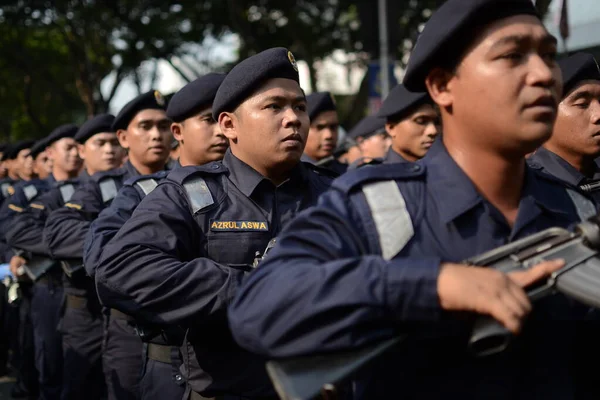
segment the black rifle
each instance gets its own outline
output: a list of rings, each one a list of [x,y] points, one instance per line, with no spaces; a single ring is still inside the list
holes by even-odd
[[[600,180],[594,180],[587,184],[580,185],[579,187],[583,192],[588,193],[594,192],[598,190],[600,190]]]
[[[600,215],[577,225],[573,232],[560,228],[551,228],[467,260],[466,264],[492,267],[506,273],[530,268],[543,261],[558,259],[565,259],[566,265],[543,282],[526,289],[527,294],[532,301],[556,292],[560,292],[589,306],[600,307],[600,261],[597,257],[600,249]],[[280,397],[285,400],[298,400],[311,399],[320,395],[326,398],[335,398],[335,386],[346,380],[372,360],[401,342],[403,338],[398,336],[365,348],[337,353],[306,356],[272,360],[267,363],[267,371]],[[469,343],[470,350],[476,355],[481,356],[496,353],[503,350],[509,343],[512,334],[492,318],[481,317],[475,324]]]

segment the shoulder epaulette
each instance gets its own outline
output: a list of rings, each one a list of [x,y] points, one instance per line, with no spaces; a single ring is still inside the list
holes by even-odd
[[[172,181],[181,185],[193,176],[207,176],[216,175],[228,172],[228,170],[221,162],[217,161],[199,166],[189,166],[181,167],[171,171],[167,178],[168,180]]]
[[[59,189],[62,199],[63,204],[69,202],[75,190],[75,184],[74,184],[70,182],[63,182],[63,183],[59,185]]]
[[[128,179],[124,182],[124,186],[133,186],[138,182],[143,180],[150,179],[161,180],[165,178],[168,174],[172,172],[173,171],[167,170],[163,170],[153,174],[135,176]]]
[[[425,175],[425,167],[414,163],[396,163],[394,164],[387,164],[375,165],[368,168],[361,168],[347,172],[332,183],[332,187],[338,189],[345,193],[349,193],[353,189],[369,182],[388,180],[407,179],[411,179]]]

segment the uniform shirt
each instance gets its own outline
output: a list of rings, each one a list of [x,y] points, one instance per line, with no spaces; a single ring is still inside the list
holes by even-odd
[[[47,219],[44,230],[44,240],[47,245],[52,257],[57,260],[69,260],[74,266],[82,263],[84,241],[90,225],[103,209],[109,206],[125,180],[139,174],[129,161],[121,168],[110,171],[96,173],[84,182],[73,194],[70,200],[62,207],[51,212]],[[77,279],[68,279],[66,274],[63,279],[63,283],[66,293],[77,296],[87,296],[91,298],[96,298],[92,280],[80,275]]]
[[[576,188],[580,186],[600,179],[600,167],[597,163],[592,177],[588,177],[584,175],[569,163],[558,155],[541,146],[533,155],[528,158],[528,163],[533,166],[539,168],[543,171],[552,175],[569,185]],[[600,204],[600,191],[590,192],[589,196],[593,198],[596,204]]]
[[[187,343],[182,350],[186,380],[196,392],[208,397],[225,394],[251,396],[274,395],[264,369],[264,360],[240,349],[231,338],[226,319],[226,309],[243,278],[247,275],[256,256],[263,253],[267,245],[299,211],[315,204],[319,195],[328,187],[331,179],[316,172],[314,167],[300,163],[291,171],[289,179],[277,187],[228,151],[223,160],[198,167],[182,167],[169,174],[138,206],[132,216],[105,247],[96,270],[96,282],[99,296],[105,305],[119,309],[144,323],[159,325],[178,325],[189,329]]]
[[[28,207],[29,203],[37,198],[44,193],[48,191],[55,179],[51,176],[44,180],[36,178],[29,181],[21,181],[14,183],[11,187],[12,194],[5,199],[0,208],[0,242],[5,246],[4,257],[8,262],[14,253],[12,248],[6,239],[7,232],[13,225],[15,217],[19,215]]]
[[[110,205],[101,212],[98,217],[91,224],[85,239],[83,259],[85,268],[88,275],[94,279],[96,269],[104,246],[112,239],[123,225],[131,216],[133,212],[142,199],[155,188],[158,183],[167,176],[168,171],[161,171],[155,174],[132,177],[125,182]],[[173,163],[174,167],[179,163]]]
[[[237,342],[247,349],[267,357],[284,357],[353,348],[391,337],[399,331],[412,333],[399,350],[370,370],[376,379],[362,381],[363,398],[441,399],[530,398],[533,389],[537,398],[567,399],[573,397],[570,366],[572,325],[563,321],[582,311],[562,296],[554,296],[537,303],[529,325],[510,350],[496,357],[477,359],[467,353],[466,344],[471,328],[468,318],[455,317],[441,309],[437,292],[437,280],[441,262],[458,262],[550,227],[567,227],[580,220],[571,198],[555,179],[528,167],[515,225],[511,229],[502,214],[478,192],[471,181],[450,156],[440,141],[437,150],[418,162],[362,168],[337,179],[316,206],[298,216],[280,236],[277,245],[240,290],[229,311],[230,326]]]
[[[403,158],[400,154],[395,151],[390,147],[384,159],[384,164],[403,163],[409,162],[407,160]]]
[[[34,254],[50,256],[50,252],[47,245],[44,240],[43,235],[44,226],[48,216],[52,211],[61,207],[68,202],[76,189],[80,185],[81,181],[87,179],[87,174],[83,174],[81,178],[72,179],[64,181],[54,181],[51,188],[46,192],[33,199],[29,205],[24,210],[14,217],[6,234],[7,241],[12,247],[24,250]]]

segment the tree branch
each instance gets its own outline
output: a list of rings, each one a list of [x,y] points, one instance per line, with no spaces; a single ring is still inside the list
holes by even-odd
[[[192,79],[187,76],[182,70],[173,63],[171,58],[167,58],[166,60],[173,69],[188,83],[192,81]]]

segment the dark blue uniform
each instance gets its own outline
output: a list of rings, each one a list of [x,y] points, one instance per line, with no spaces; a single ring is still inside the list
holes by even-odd
[[[589,183],[600,179],[600,167],[597,167],[592,176],[590,177],[584,175],[560,156],[550,151],[543,147],[541,147],[528,159],[528,163],[534,167],[540,168],[543,171],[559,179],[569,186],[576,188]],[[600,191],[590,192],[589,196],[598,204],[600,204]]]
[[[340,162],[332,156],[327,157],[324,159],[316,161],[306,155],[304,153],[301,159],[304,162],[316,165],[316,166],[327,169],[333,172],[339,176],[346,172],[349,166]]]
[[[139,358],[140,363],[138,369],[143,371],[140,386],[141,399],[168,399],[182,398],[185,391],[185,383],[179,370],[183,362],[180,355],[179,350],[183,340],[184,332],[176,327],[146,327],[136,324],[138,331],[144,333],[142,339],[146,342],[143,359],[140,351]],[[100,213],[99,217],[93,222],[86,238],[84,257],[84,263],[89,276],[95,276],[97,266],[104,246],[110,241],[129,218],[142,199],[153,190],[162,179],[166,177],[169,171],[162,171],[155,174],[135,177],[126,181],[110,206]],[[122,340],[114,345],[128,347],[139,347],[140,339],[135,332],[128,341]],[[168,331],[169,335],[164,334]]]
[[[40,389],[40,399],[45,399],[47,394],[52,391],[53,387],[56,382],[51,379],[47,380],[40,368],[39,347],[37,343],[36,315],[35,310],[35,291],[30,282],[20,282],[20,286],[22,296],[18,304],[18,309],[12,309],[12,313],[18,313],[18,318],[13,317],[11,322],[18,333],[18,340],[13,348],[14,354],[13,364],[16,368],[18,376],[18,381],[17,385],[34,395]],[[0,212],[0,235],[2,243],[6,246],[5,256],[8,262],[14,253],[13,247],[6,240],[7,229],[13,226],[15,218],[21,214],[28,206],[29,202],[33,200],[48,190],[53,179],[42,180],[36,178],[29,181],[14,182],[10,187],[10,194],[3,203]]]
[[[405,163],[409,162],[400,155],[400,154],[395,151],[390,147],[390,148],[384,159],[384,164]]]
[[[275,395],[264,370],[264,360],[241,349],[233,341],[226,319],[226,309],[242,280],[251,269],[257,254],[262,254],[270,240],[301,210],[315,204],[319,195],[328,187],[331,178],[317,174],[311,165],[299,164],[291,171],[290,179],[277,187],[228,151],[222,163],[216,162],[199,167],[183,167],[174,171],[151,193],[141,202],[131,218],[105,248],[96,271],[96,281],[99,295],[104,303],[120,309],[150,325],[167,326],[180,326],[189,330],[182,351],[184,362],[182,371],[192,390],[206,396],[237,395],[251,398]]]
[[[67,260],[70,266],[64,270],[71,272],[71,277],[63,274],[63,283],[66,296],[66,303],[62,323],[65,372],[65,379],[69,379],[69,385],[63,390],[63,398],[79,398],[98,397],[102,396],[103,378],[103,370],[106,377],[110,398],[126,389],[135,388],[138,376],[123,375],[126,369],[119,370],[119,354],[111,353],[111,349],[102,349],[105,328],[110,331],[109,318],[104,319],[101,307],[95,291],[93,280],[86,275],[83,268],[77,269],[82,263],[84,241],[91,222],[109,205],[116,195],[124,180],[139,174],[131,164],[127,163],[123,168],[95,174],[77,189],[69,202],[49,215],[44,231],[45,240],[53,257],[58,260]],[[101,366],[104,357],[104,370]],[[124,319],[120,314],[117,318]]]
[[[60,267],[57,265],[32,285],[31,314],[34,336],[36,359],[36,367],[39,373],[40,391],[40,399],[56,399],[60,398],[63,386],[63,359],[62,336],[58,329],[64,296],[62,284]],[[53,182],[51,189],[37,197],[21,212],[13,218],[10,228],[6,235],[8,243],[13,247],[23,251],[27,254],[50,257],[49,251],[43,240],[43,234],[44,224],[49,213],[69,200],[80,180],[75,179],[69,181]]]
[[[412,333],[397,352],[381,360],[359,386],[363,398],[443,399],[532,398],[567,399],[573,396],[571,353],[573,342],[573,323],[565,322],[581,311],[560,295],[538,302],[529,322],[510,350],[491,358],[475,359],[466,352],[466,345],[471,326],[468,321],[442,311],[437,294],[437,281],[441,262],[457,262],[547,228],[557,226],[567,227],[580,220],[573,202],[562,186],[552,178],[528,167],[516,222],[511,229],[501,213],[483,197],[438,140],[428,156],[418,162],[362,168],[335,181],[331,189],[320,198],[319,205],[299,215],[280,236],[277,245],[240,290],[229,311],[229,320],[235,339],[246,348],[264,356],[281,357],[347,349],[391,337],[399,331]]]

